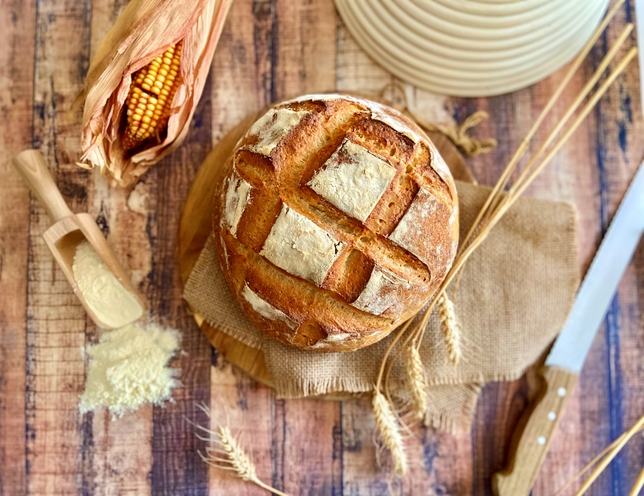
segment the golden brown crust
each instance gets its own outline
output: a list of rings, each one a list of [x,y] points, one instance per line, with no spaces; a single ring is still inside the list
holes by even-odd
[[[326,351],[351,351],[379,341],[402,322],[417,312],[434,293],[452,263],[458,240],[457,198],[452,177],[432,143],[414,123],[394,110],[366,100],[337,95],[315,95],[277,105],[255,123],[238,144],[226,165],[216,199],[214,224],[217,250],[225,277],[244,310],[254,324],[267,335],[303,349]]]

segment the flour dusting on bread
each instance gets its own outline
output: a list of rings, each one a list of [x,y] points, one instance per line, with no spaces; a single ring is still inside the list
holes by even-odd
[[[457,220],[454,212],[448,209],[443,202],[426,190],[420,189],[409,208],[389,237],[393,241],[413,254],[428,265],[434,265],[441,268],[433,273],[433,277],[443,278],[449,268],[454,257],[458,239],[458,233],[454,224]],[[439,234],[428,233],[426,226],[433,224],[445,225],[448,231],[440,234],[444,239],[436,239]]]
[[[364,289],[357,299],[352,304],[355,308],[377,315],[381,315],[389,309],[390,313],[399,311],[397,299],[394,297],[400,289],[409,289],[411,284],[388,271],[375,267]]]
[[[345,139],[341,145],[308,184],[312,189],[347,214],[364,222],[380,199],[385,190],[396,173],[396,169],[386,161],[374,155],[359,145]]]
[[[438,151],[433,143],[429,142],[431,154],[431,159],[432,167],[439,175],[444,181],[447,178],[451,178],[451,173],[448,167],[443,158]]]
[[[287,315],[270,304],[261,298],[246,285],[245,284],[241,293],[244,298],[258,314],[270,320],[278,320],[283,322],[291,329],[295,329],[299,325]]]
[[[233,235],[237,233],[237,227],[247,203],[249,200],[251,185],[235,173],[228,181],[228,187],[226,192],[225,205],[225,220],[229,229]]]
[[[343,243],[336,240],[310,220],[287,206],[283,205],[282,209],[272,228],[260,254],[277,266],[289,273],[303,278],[312,282],[319,286],[322,282],[333,263],[343,249]]]
[[[420,189],[411,205],[389,237],[389,238],[421,259],[426,258],[419,248],[428,243],[423,243],[419,246],[418,239],[427,235],[425,227],[433,214],[436,210],[438,202],[435,197],[425,190]]]
[[[375,104],[371,109],[372,118],[381,122],[382,122],[408,138],[414,143],[424,140],[419,132],[420,128],[418,131],[414,129],[408,124],[406,125],[399,117],[395,117],[391,109],[380,104]]]
[[[294,111],[287,108],[281,108],[270,110],[253,125],[247,134],[259,137],[257,143],[249,146],[250,150],[268,157],[272,151],[287,133],[300,122],[307,112],[298,111]]]

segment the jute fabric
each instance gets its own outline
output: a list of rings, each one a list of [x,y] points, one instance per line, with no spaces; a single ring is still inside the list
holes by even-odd
[[[456,366],[450,363],[440,322],[434,314],[430,320],[420,351],[427,377],[428,405],[426,424],[446,430],[465,428],[470,425],[480,388],[487,382],[517,379],[543,353],[563,326],[572,305],[579,278],[576,245],[576,212],[570,204],[522,197],[509,211],[469,260],[458,283],[447,289],[454,304],[460,326],[461,361]],[[355,393],[371,391],[384,353],[394,334],[372,346],[350,353],[317,353],[298,350],[266,337],[249,323],[226,284],[217,260],[212,235],[206,244],[186,285],[184,297],[193,310],[201,315],[213,326],[247,345],[262,350],[278,396],[288,398],[343,392]],[[488,188],[457,181],[460,208],[461,238],[465,235],[489,192]],[[392,392],[404,401],[407,397],[403,370],[399,360],[393,367],[391,375]]]

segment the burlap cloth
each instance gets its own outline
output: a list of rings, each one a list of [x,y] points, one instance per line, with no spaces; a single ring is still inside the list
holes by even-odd
[[[427,375],[429,396],[426,424],[448,430],[470,426],[480,388],[485,382],[517,379],[539,357],[561,329],[571,308],[579,279],[576,246],[576,213],[570,204],[522,198],[513,207],[469,260],[458,285],[452,284],[448,292],[455,305],[460,326],[462,357],[457,367],[450,363],[439,321],[435,315],[431,317],[420,351]],[[298,350],[266,337],[251,325],[227,286],[218,263],[211,234],[186,285],[184,296],[191,308],[202,316],[213,326],[249,346],[262,350],[278,396],[290,398],[341,392],[369,392],[373,387],[384,351],[394,334],[372,346],[351,353],[317,353]],[[461,218],[461,238],[466,234],[490,189],[457,181]],[[392,370],[393,394],[406,399],[402,368],[399,360]]]

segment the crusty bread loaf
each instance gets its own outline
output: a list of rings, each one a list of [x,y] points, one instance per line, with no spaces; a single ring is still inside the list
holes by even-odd
[[[220,262],[228,283],[251,321],[264,333],[301,349],[325,351],[351,351],[378,341],[419,310],[429,300],[445,276],[455,256],[458,239],[458,205],[453,180],[446,164],[422,130],[399,112],[374,102],[340,95],[310,95],[278,105],[258,119],[236,146],[226,165],[215,208],[215,238]]]

